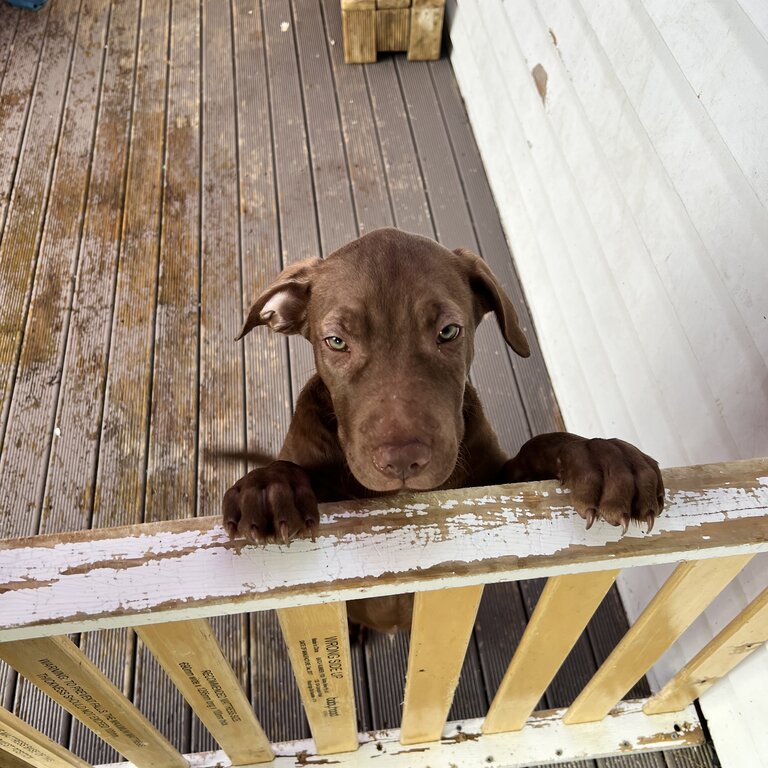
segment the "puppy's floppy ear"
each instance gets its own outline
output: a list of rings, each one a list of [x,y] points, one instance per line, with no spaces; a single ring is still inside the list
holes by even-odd
[[[245,323],[236,340],[240,340],[253,328],[260,325],[268,325],[272,330],[287,334],[307,333],[307,312],[311,289],[312,273],[322,261],[318,258],[309,258],[298,262],[284,269],[270,286],[266,288],[251,307]]]
[[[522,357],[528,357],[530,353],[529,345],[520,326],[515,309],[496,278],[484,261],[470,251],[461,248],[452,251],[462,259],[462,264],[468,277],[469,283],[475,297],[477,322],[488,312],[493,311],[507,343]]]

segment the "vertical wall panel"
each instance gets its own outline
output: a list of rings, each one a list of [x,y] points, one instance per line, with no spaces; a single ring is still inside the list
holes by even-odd
[[[451,57],[523,284],[566,424],[572,431],[634,440],[666,465],[768,454],[768,143],[764,138],[768,107],[768,16],[755,0],[689,0],[679,3],[590,0],[457,0],[447,5]],[[768,737],[760,725],[768,719],[768,705],[761,693],[768,684],[768,654],[758,652],[701,699],[724,764],[747,764],[750,749],[757,764],[768,749]],[[767,558],[758,558],[659,662],[651,679],[662,683],[768,583]],[[639,614],[666,575],[664,569],[636,569],[621,576],[621,591],[631,620]]]

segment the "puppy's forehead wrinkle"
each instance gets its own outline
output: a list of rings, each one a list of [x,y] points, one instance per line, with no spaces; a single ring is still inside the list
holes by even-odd
[[[385,346],[393,339],[438,332],[437,325],[453,323],[468,325],[474,322],[474,299],[466,275],[460,268],[456,255],[431,241],[410,242],[410,247],[403,247],[402,234],[384,231],[367,236],[329,256],[315,273],[310,311],[311,322],[320,336],[336,333],[348,341]],[[394,346],[389,352],[398,355],[411,349],[412,345],[404,350]]]

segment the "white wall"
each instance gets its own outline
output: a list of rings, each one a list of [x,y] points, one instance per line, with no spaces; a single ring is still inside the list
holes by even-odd
[[[530,305],[567,428],[580,434],[621,437],[636,443],[666,466],[768,455],[768,2],[759,0],[453,0],[448,15],[454,67]],[[701,699],[724,766],[766,766],[768,748],[768,649],[763,648]],[[653,671],[652,684],[659,685],[768,583],[768,558],[753,563]],[[643,608],[668,571],[643,569],[625,573],[620,586],[631,620]],[[544,103],[530,73],[539,64],[548,76]]]

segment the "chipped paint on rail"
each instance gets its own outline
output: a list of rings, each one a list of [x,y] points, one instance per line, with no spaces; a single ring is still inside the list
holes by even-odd
[[[569,502],[569,494],[553,495],[554,482],[437,492],[323,506],[323,523],[316,543],[302,540],[286,545],[255,546],[230,541],[216,519],[208,518],[0,542],[0,640],[40,634],[42,626],[58,623],[72,627],[127,625],[159,621],[183,614],[200,616],[438,588],[732,554],[744,554],[768,550],[768,480],[765,476],[765,460],[666,471],[669,504],[650,536],[634,527],[623,538],[618,528],[598,523],[588,532]]]

